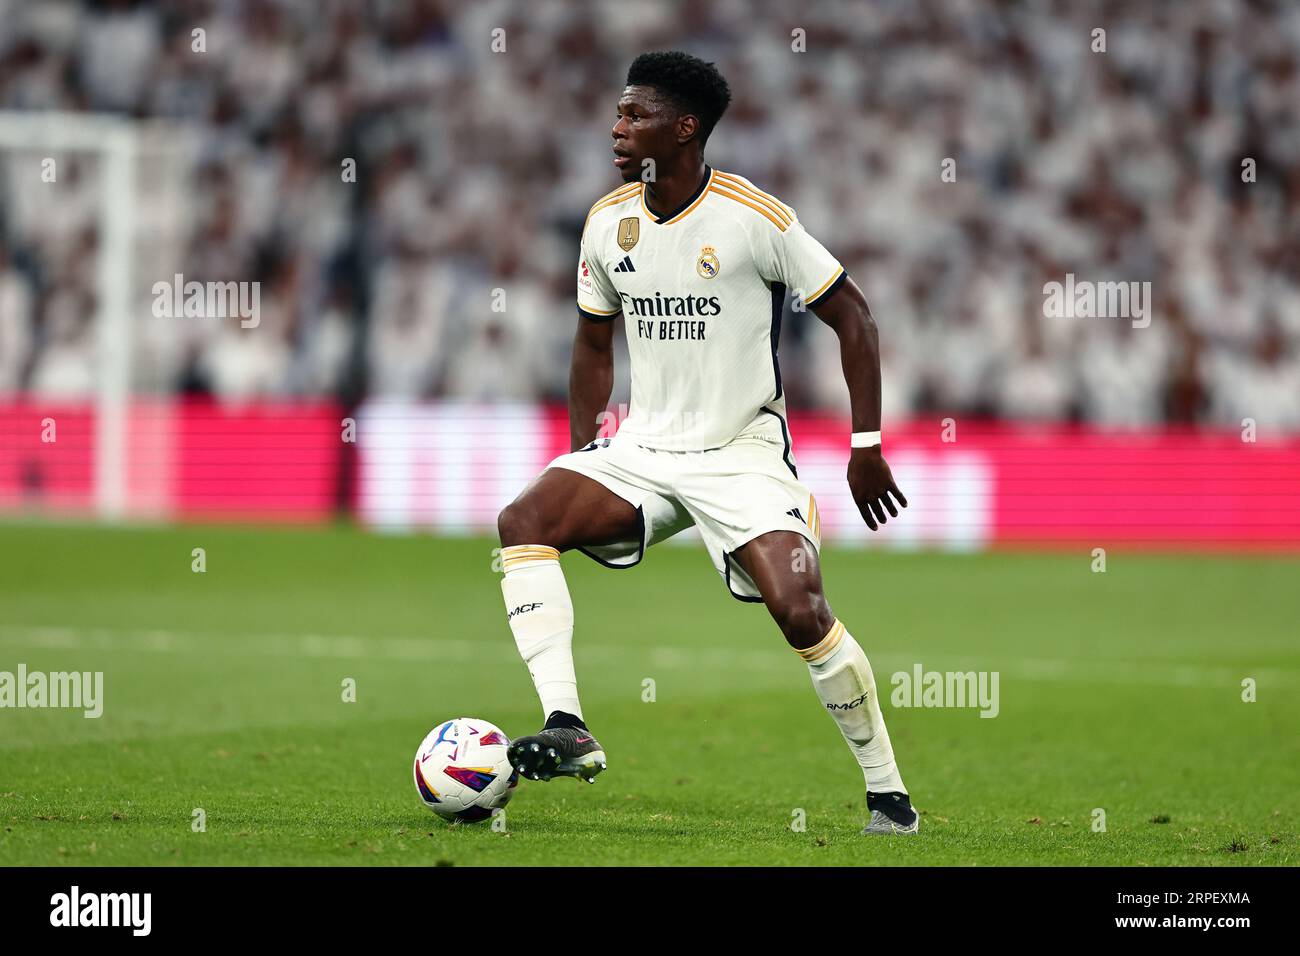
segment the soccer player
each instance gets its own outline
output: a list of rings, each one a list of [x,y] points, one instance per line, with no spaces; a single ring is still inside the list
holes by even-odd
[[[504,572],[502,586],[511,630],[536,686],[546,719],[543,730],[512,743],[509,759],[522,775],[538,781],[566,774],[593,782],[607,758],[583,719],[571,649],[575,614],[558,555],[574,548],[610,567],[634,567],[650,546],[694,524],[733,597],[762,602],[808,669],[817,695],[841,731],[865,776],[870,834],[915,834],[919,821],[898,770],[866,654],[824,597],[818,558],[820,523],[815,499],[797,477],[777,357],[780,318],[787,289],[837,333],[851,401],[853,427],[847,481],[864,521],[873,531],[906,504],[881,453],[881,384],[877,329],[862,292],[833,256],[805,231],[792,209],[740,176],[708,167],[704,146],[731,99],[728,85],[713,65],[678,51],[638,56],[629,69],[613,129],[613,161],[625,183],[592,205],[583,230],[577,277],[578,322],[570,375],[571,453],[556,458],[498,517]],[[630,411],[612,438],[598,438],[598,421],[611,396],[613,318],[623,314],[632,370]]]

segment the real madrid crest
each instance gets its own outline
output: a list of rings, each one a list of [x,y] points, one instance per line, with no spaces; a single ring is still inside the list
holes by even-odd
[[[618,227],[617,238],[618,245],[626,252],[630,252],[636,245],[639,239],[639,217],[628,217],[620,220]]]
[[[720,263],[715,253],[714,247],[704,246],[696,263],[697,272],[704,278],[710,279],[716,276],[720,270]]]

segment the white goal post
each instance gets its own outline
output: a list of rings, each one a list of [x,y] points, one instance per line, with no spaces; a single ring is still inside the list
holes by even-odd
[[[101,163],[101,236],[97,278],[98,306],[95,320],[98,355],[95,473],[95,503],[98,516],[107,520],[122,518],[126,508],[127,422],[131,375],[131,283],[134,276],[136,127],[131,120],[105,114],[0,111],[0,150],[30,153],[55,152],[82,152],[96,155]],[[39,162],[33,171],[33,182],[39,182]]]

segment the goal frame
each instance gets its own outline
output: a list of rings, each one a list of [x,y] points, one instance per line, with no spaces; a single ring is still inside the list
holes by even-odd
[[[127,448],[132,352],[131,323],[131,284],[134,273],[136,190],[135,173],[139,134],[132,120],[112,115],[91,113],[0,111],[0,151],[30,153],[83,153],[95,155],[101,163],[100,248],[98,257],[96,330],[97,370],[94,473],[95,513],[103,520],[120,520],[127,509]],[[38,181],[38,172],[33,168],[33,182]]]

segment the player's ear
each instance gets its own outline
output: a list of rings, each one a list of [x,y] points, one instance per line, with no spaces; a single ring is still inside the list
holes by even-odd
[[[686,114],[679,117],[677,121],[677,137],[679,145],[683,145],[699,134],[700,124],[698,118],[691,114]]]

